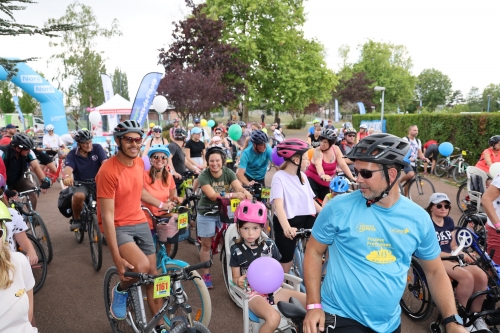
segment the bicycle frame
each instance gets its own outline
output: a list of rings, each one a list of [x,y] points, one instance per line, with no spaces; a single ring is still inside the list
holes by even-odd
[[[56,174],[49,172],[51,171],[47,168],[43,171],[45,171],[45,175],[50,179],[52,184],[56,182],[58,179],[60,174],[61,174],[64,162],[64,159],[60,159],[62,158],[58,159]]]

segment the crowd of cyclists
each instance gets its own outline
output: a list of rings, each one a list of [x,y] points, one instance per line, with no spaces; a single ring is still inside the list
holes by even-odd
[[[487,280],[483,272],[475,266],[455,269],[454,263],[441,261],[456,247],[453,236],[454,222],[449,216],[451,202],[446,194],[436,193],[430,197],[427,212],[400,193],[398,183],[413,179],[417,159],[435,163],[437,141],[421,146],[416,125],[409,127],[408,136],[402,138],[379,132],[361,124],[357,132],[349,122],[336,129],[329,119],[326,124],[316,119],[302,139],[287,139],[279,123],[271,123],[269,136],[265,124],[238,122],[243,134],[237,141],[227,135],[232,123],[203,127],[198,117],[184,129],[177,118],[167,130],[151,122],[148,133],[134,120],[121,121],[103,144],[93,142],[93,134],[85,128],[58,137],[52,125],[48,125],[40,147],[28,134],[19,133],[14,125],[6,126],[0,146],[0,217],[2,221],[0,257],[0,328],[2,332],[35,332],[33,314],[33,278],[29,271],[29,263],[36,261],[36,254],[26,239],[26,225],[15,210],[8,208],[8,200],[16,198],[17,193],[37,186],[24,175],[29,170],[39,178],[42,194],[53,185],[44,173],[44,168],[55,169],[52,156],[58,155],[66,160],[61,176],[64,186],[72,188],[70,230],[80,229],[83,204],[91,191],[96,191],[98,220],[121,281],[113,288],[110,312],[116,320],[125,320],[129,286],[133,285],[133,279],[124,275],[129,270],[157,275],[156,250],[152,237],[155,228],[151,219],[141,210],[141,203],[156,215],[172,211],[182,200],[179,189],[183,175],[189,170],[198,175],[193,187],[200,193],[197,211],[196,230],[201,243],[199,262],[211,260],[212,239],[222,222],[220,216],[204,215],[221,199],[240,200],[235,217],[243,246],[231,247],[231,262],[233,283],[247,290],[250,296],[250,309],[267,321],[258,332],[274,332],[278,325],[276,315],[268,309],[268,298],[247,288],[246,271],[251,261],[261,256],[270,256],[279,261],[285,272],[289,272],[292,266],[296,232],[301,228],[312,229],[304,261],[306,295],[296,295],[307,309],[302,332],[401,332],[399,305],[412,255],[419,258],[435,301],[448,332],[465,332],[489,328],[482,318],[464,328],[457,313],[455,299],[462,304],[475,292],[486,289]],[[273,208],[274,239],[260,239],[266,223],[267,209],[244,187],[258,184],[266,185],[266,175],[274,154],[285,160],[271,178],[269,200]],[[495,231],[500,230],[500,181],[492,174],[493,181],[484,195],[491,247],[500,249],[500,238]],[[493,136],[478,163],[485,168],[500,160],[500,136]],[[162,300],[153,297],[153,285],[147,285],[147,302],[152,313],[157,313],[163,305]],[[210,268],[202,268],[201,275],[207,289],[214,288]],[[26,249],[28,260],[16,253],[16,243]],[[471,309],[480,312],[483,299],[477,298]],[[290,294],[277,289],[275,297],[285,300]],[[95,180],[95,185],[74,186],[75,182]],[[325,277],[322,270],[325,255],[330,258]],[[459,282],[454,295],[449,277]],[[166,333],[166,329],[161,320],[155,331]],[[37,196],[33,192],[31,199],[35,210]],[[357,183],[359,190],[351,192],[352,183]]]

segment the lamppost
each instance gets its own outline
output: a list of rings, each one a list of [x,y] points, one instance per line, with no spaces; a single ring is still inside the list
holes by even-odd
[[[489,94],[488,97],[488,99],[487,112],[490,112],[490,106],[491,94]]]
[[[383,125],[384,107],[384,99],[385,87],[375,86],[374,89],[376,91],[382,91],[382,98],[381,115],[381,129]]]

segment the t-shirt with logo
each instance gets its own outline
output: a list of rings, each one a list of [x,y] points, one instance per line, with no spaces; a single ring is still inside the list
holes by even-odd
[[[236,179],[236,175],[233,171],[226,167],[223,167],[222,175],[217,178],[214,177],[208,168],[201,173],[198,178],[199,183],[202,190],[201,198],[199,202],[199,207],[206,207],[212,205],[217,205],[217,201],[211,201],[206,195],[203,191],[203,186],[208,185],[212,187],[215,192],[220,193],[223,191],[227,194],[231,192],[232,189],[231,184]],[[201,208],[198,212],[202,214],[210,210]]]
[[[415,162],[418,157],[418,150],[422,148],[421,141],[418,139],[417,138],[413,139],[409,139],[409,137],[406,137],[402,139],[404,139],[410,143],[410,155],[409,157],[413,160],[410,163],[411,166],[415,166],[416,164]]]
[[[51,135],[47,134],[46,133],[43,137],[43,146],[48,147],[55,149],[57,149],[64,144],[60,137],[56,134]]]
[[[71,167],[73,170],[73,176],[74,180],[79,181],[83,181],[93,179],[95,178],[100,168],[102,163],[107,159],[106,153],[103,148],[100,144],[92,144],[92,149],[87,157],[83,157],[83,156],[79,154],[80,149],[71,150],[67,155],[65,165]]]
[[[438,224],[433,223],[434,225],[436,236],[439,244],[441,248],[441,252],[450,253],[452,252],[451,246],[452,238],[453,240],[452,232],[455,226],[453,219],[448,216],[444,217],[444,223],[442,227],[437,225]]]
[[[321,301],[324,311],[353,319],[377,332],[394,332],[401,323],[401,309],[399,302],[406,286],[407,275],[412,255],[425,260],[431,260],[440,256],[440,248],[436,240],[434,227],[429,215],[425,210],[402,195],[398,201],[388,209],[375,204],[367,208],[366,201],[359,190],[349,194],[334,197],[329,204],[325,206],[317,218],[313,227],[312,236],[319,242],[328,246],[329,258],[326,275],[321,290]]]

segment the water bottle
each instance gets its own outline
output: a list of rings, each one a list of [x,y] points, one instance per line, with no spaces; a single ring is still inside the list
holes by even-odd
[[[225,194],[225,190],[223,190],[220,192],[220,196],[223,197],[225,197],[226,193]]]

